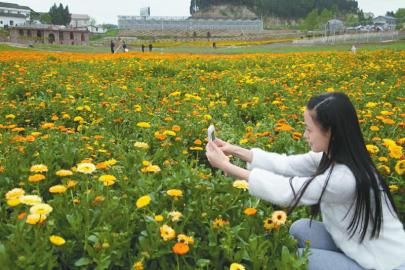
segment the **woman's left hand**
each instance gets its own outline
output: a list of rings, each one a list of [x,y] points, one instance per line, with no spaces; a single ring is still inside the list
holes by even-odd
[[[223,169],[228,162],[229,164],[229,159],[215,143],[211,141],[209,141],[206,146],[206,155],[208,159],[208,160],[212,166],[221,169]]]

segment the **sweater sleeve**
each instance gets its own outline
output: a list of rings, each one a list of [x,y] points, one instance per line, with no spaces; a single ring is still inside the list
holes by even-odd
[[[288,206],[293,200],[300,190],[311,177],[294,177],[290,178],[268,171],[259,168],[255,168],[250,173],[248,181],[249,183],[249,193],[262,199],[281,206]],[[322,202],[331,204],[336,203],[348,202],[354,198],[356,185],[355,179],[350,169],[343,165],[336,165],[331,174],[326,188],[322,198]],[[314,178],[304,193],[298,205],[313,205],[317,203],[321,195],[327,179],[330,169],[325,172],[325,173]]]
[[[267,152],[257,148],[250,149],[253,153],[252,162],[247,164],[247,169],[251,170],[255,168],[258,168],[270,171],[274,173],[286,176],[310,176],[314,174],[317,168],[322,157],[322,153],[309,152],[305,154],[293,155],[288,156],[284,154],[273,153],[271,152]]]

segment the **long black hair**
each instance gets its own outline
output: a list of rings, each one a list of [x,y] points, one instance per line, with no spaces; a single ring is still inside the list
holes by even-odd
[[[314,120],[321,128],[325,132],[330,130],[330,138],[327,152],[323,154],[321,161],[315,173],[303,186],[296,194],[293,188],[295,198],[290,205],[290,212],[296,207],[304,193],[315,177],[324,173],[330,168],[320,197],[316,205],[311,206],[311,214],[312,218],[320,213],[320,203],[324,193],[334,166],[337,163],[346,165],[354,175],[356,182],[356,198],[352,205],[355,205],[353,217],[347,228],[351,239],[359,230],[360,234],[359,242],[362,242],[365,238],[370,221],[372,224],[372,229],[370,239],[379,237],[380,232],[383,220],[382,203],[382,196],[384,192],[389,201],[390,211],[398,215],[394,202],[388,187],[383,178],[378,172],[366,148],[355,109],[349,98],[344,93],[334,92],[312,97],[307,104],[307,108]],[[294,178],[290,178],[290,184],[292,188],[291,182]]]

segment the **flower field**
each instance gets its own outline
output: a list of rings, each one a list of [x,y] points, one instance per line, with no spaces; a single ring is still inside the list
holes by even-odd
[[[112,55],[24,52],[3,52],[0,56],[0,205],[0,263],[4,269],[305,269],[306,259],[296,257],[296,243],[288,235],[289,225],[296,219],[307,216],[307,209],[300,208],[286,217],[286,211],[249,195],[247,182],[230,179],[208,165],[204,152],[207,128],[211,122],[216,125],[219,138],[247,147],[260,147],[269,151],[292,154],[310,151],[302,136],[304,127],[302,113],[309,96],[327,91],[342,91],[348,94],[356,106],[368,148],[378,168],[385,176],[399,208],[401,219],[405,221],[405,160],[403,151],[405,120],[405,51],[387,51],[352,53],[305,53],[234,55],[230,56],[141,54],[133,53]],[[231,157],[236,164],[243,164]]]

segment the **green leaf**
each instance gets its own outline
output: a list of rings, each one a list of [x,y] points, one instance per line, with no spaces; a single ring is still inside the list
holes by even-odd
[[[92,263],[92,260],[86,257],[81,257],[83,258],[78,259],[75,263],[74,265],[78,267],[83,266],[90,265],[88,264]]]

